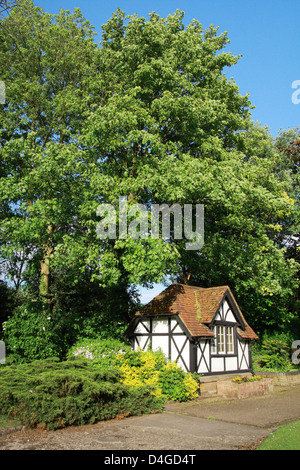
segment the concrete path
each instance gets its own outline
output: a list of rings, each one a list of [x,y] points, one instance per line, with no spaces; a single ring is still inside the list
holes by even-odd
[[[279,426],[288,422],[300,419],[300,385],[288,388],[274,387],[274,392],[270,395],[239,400],[225,400],[220,398],[200,399],[185,404],[169,403],[162,414],[156,414],[139,417],[134,417],[78,427],[72,427],[52,432],[40,430],[26,430],[0,437],[0,450],[116,450],[120,451],[137,450],[222,450],[255,449],[259,443]]]

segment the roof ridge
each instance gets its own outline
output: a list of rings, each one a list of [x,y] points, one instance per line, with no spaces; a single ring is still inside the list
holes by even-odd
[[[209,290],[224,289],[229,289],[231,288],[227,285],[218,286],[208,287],[195,286],[186,284],[178,283],[174,283],[169,286],[170,287],[173,285],[178,285],[182,286],[186,288],[197,289],[205,291]]]

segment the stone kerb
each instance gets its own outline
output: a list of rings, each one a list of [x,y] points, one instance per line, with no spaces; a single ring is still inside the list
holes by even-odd
[[[259,375],[265,378],[270,379],[272,380],[274,385],[288,386],[299,385],[300,383],[300,371],[292,371],[283,373],[279,372],[275,372],[258,371],[254,374]]]

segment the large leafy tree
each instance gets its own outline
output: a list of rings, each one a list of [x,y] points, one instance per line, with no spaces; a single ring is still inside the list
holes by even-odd
[[[196,20],[185,28],[181,11],[162,19],[153,12],[148,21],[135,15],[127,18],[119,9],[103,28],[102,46],[99,52],[102,62],[100,79],[110,84],[103,104],[91,114],[85,136],[87,146],[99,156],[91,188],[100,190],[106,201],[114,201],[117,196],[128,195],[128,201],[145,203],[192,204],[205,204],[205,244],[201,251],[185,251],[186,240],[171,239],[168,244],[179,255],[169,271],[175,279],[207,286],[223,283],[230,284],[254,326],[261,329],[287,323],[291,316],[287,303],[293,292],[297,267],[292,260],[288,262],[278,236],[293,207],[293,199],[288,195],[289,179],[287,173],[277,173],[279,155],[267,130],[251,123],[249,96],[241,96],[237,85],[225,76],[224,69],[235,64],[238,58],[223,50],[229,41],[226,33],[218,35],[217,28],[210,27],[206,32]],[[116,277],[121,275],[121,267],[132,274],[130,279],[135,280],[137,271],[146,274],[144,258],[150,265],[158,259],[146,243],[134,244],[129,240],[119,240],[108,249],[110,268],[114,261]],[[164,258],[161,250],[158,257]]]
[[[10,9],[14,7],[18,4],[18,0],[0,0],[0,18],[5,16],[10,10]]]
[[[298,264],[300,261],[300,128],[293,128],[295,129],[282,130],[276,140],[276,145],[281,153],[281,169],[289,172],[291,177],[290,192],[291,197],[295,200],[294,210],[287,222],[290,227],[290,237],[286,237],[285,241],[289,256],[297,260]]]
[[[294,198],[290,191],[291,178],[288,172],[280,167],[281,159],[267,130],[257,125],[251,124],[243,134],[239,151],[234,152],[236,156],[220,164],[218,170],[214,169],[211,172],[213,190],[207,193],[205,236],[206,242],[202,250],[195,256],[182,256],[191,274],[191,281],[207,287],[217,284],[227,284],[232,287],[242,309],[251,323],[259,331],[285,328],[297,318],[297,309],[292,303],[297,285],[297,260],[288,256],[285,241],[290,231],[290,220],[294,211]]]
[[[276,146],[279,150],[281,155],[280,166],[280,171],[287,171],[290,175],[290,188],[289,193],[294,201],[294,209],[286,220],[285,222],[286,228],[284,235],[281,240],[282,245],[286,248],[286,258],[294,260],[298,263],[298,267],[300,263],[300,170],[300,127],[286,130],[282,130],[276,140]],[[298,268],[298,284],[293,300],[294,310],[299,313],[300,297],[300,286],[299,282],[300,274],[300,269]]]
[[[2,217],[1,232],[2,256],[15,261],[15,265],[27,265],[27,272],[39,265],[39,287],[41,295],[49,297],[51,278],[50,258],[65,233],[72,233],[74,237],[80,229],[77,216],[78,206],[82,199],[84,190],[82,171],[83,162],[78,144],[78,138],[83,119],[83,113],[89,102],[89,88],[95,47],[92,28],[77,9],[73,14],[61,11],[59,15],[45,14],[42,9],[34,7],[32,2],[25,1],[20,3],[0,25],[1,50],[0,55],[1,76],[6,85],[6,103],[1,109],[1,130],[0,139],[2,167],[0,192]]]
[[[1,25],[0,33],[1,43],[0,63],[2,76],[6,84],[6,104],[1,110],[2,125],[1,142],[2,169],[0,190],[2,222],[1,227],[1,247],[2,257],[11,268],[7,271],[16,281],[19,286],[24,280],[48,300],[53,297],[55,279],[64,280],[65,288],[76,285],[83,275],[88,274],[92,281],[96,279],[104,285],[121,285],[126,291],[130,281],[160,280],[168,261],[175,257],[169,246],[159,243],[132,245],[122,256],[122,248],[115,258],[114,243],[98,241],[96,237],[96,210],[99,203],[107,201],[107,193],[111,185],[109,163],[105,174],[99,162],[104,155],[92,152],[83,135],[88,131],[91,121],[84,123],[93,110],[105,106],[107,97],[117,93],[116,80],[110,78],[116,74],[107,63],[103,72],[102,58],[93,39],[93,29],[76,8],[74,14],[61,10],[59,15],[50,15],[26,0],[21,2]],[[150,264],[146,259],[149,247],[156,259]],[[98,178],[103,178],[103,185],[94,185]],[[135,265],[140,259],[140,267]]]
[[[3,163],[0,187],[2,224],[1,229],[2,256],[11,259],[16,256],[15,266],[19,266],[26,255],[26,268],[23,277],[35,282],[42,296],[50,298],[53,293],[71,286],[75,290],[83,278],[125,291],[130,284],[159,281],[169,274],[180,280],[207,285],[229,283],[242,301],[245,311],[260,328],[287,321],[289,313],[286,303],[293,289],[296,270],[295,262],[286,258],[278,235],[283,229],[283,222],[293,209],[293,199],[288,193],[289,181],[285,172],[278,172],[278,155],[266,131],[251,124],[249,96],[241,96],[237,85],[226,77],[225,70],[239,60],[225,49],[229,42],[227,35],[212,26],[205,31],[197,20],[185,27],[181,11],[162,19],[152,12],[148,21],[135,15],[128,17],[119,9],[104,26],[100,48],[95,45],[90,24],[83,19],[78,9],[72,14],[62,11],[57,15],[49,15],[26,0],[2,22],[0,28],[1,51],[0,56],[1,73],[7,85],[7,102],[2,110],[1,150]],[[153,204],[205,204],[205,244],[201,251],[186,251],[186,240],[178,240],[172,232],[169,239],[139,238],[96,239],[97,208],[102,202],[115,205],[118,220],[118,200],[127,195],[128,208],[134,203],[142,203],[149,208]]]
[[[183,13],[178,11],[164,19],[153,13],[148,21],[135,15],[128,18],[119,9],[103,28],[103,35],[99,56],[99,72],[98,83],[105,91],[103,102],[88,119],[83,141],[90,152],[98,157],[96,168],[91,179],[91,190],[100,192],[105,202],[115,202],[119,196],[127,195],[129,203],[140,202],[150,207],[151,203],[178,204],[204,202],[201,192],[191,194],[186,184],[192,173],[192,165],[198,163],[195,188],[199,186],[197,179],[202,177],[212,161],[215,166],[224,159],[224,148],[229,150],[240,140],[236,132],[245,128],[245,124],[249,118],[249,98],[241,96],[235,83],[226,79],[223,69],[236,63],[238,59],[229,53],[222,52],[228,42],[226,34],[217,35],[217,28],[210,27],[206,32],[196,20],[185,29],[183,22]],[[106,253],[109,273],[113,265],[116,279],[126,271],[131,282],[144,282],[148,279],[153,280],[156,270],[163,275],[174,272],[174,263],[181,252],[176,243],[149,240],[138,243],[128,240],[119,240],[108,247]],[[107,262],[103,259],[103,272]]]

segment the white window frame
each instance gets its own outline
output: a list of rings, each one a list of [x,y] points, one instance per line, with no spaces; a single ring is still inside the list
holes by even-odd
[[[211,354],[216,355],[235,355],[234,330],[234,326],[230,325],[221,325],[219,324],[214,327],[214,331],[215,337],[212,341],[211,346]]]

